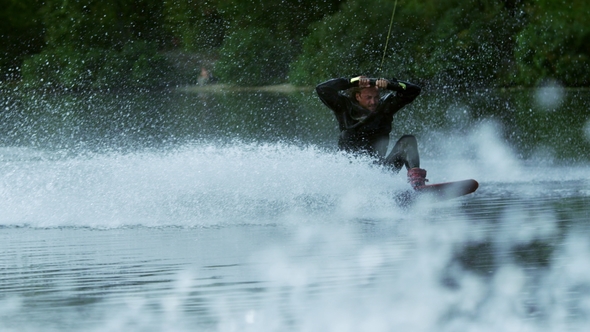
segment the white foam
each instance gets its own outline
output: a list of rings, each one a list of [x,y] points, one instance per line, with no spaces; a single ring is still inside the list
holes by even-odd
[[[565,90],[563,86],[558,82],[554,80],[550,80],[543,85],[538,88],[537,89],[534,96],[536,104],[540,107],[545,110],[554,110],[558,108],[562,104],[565,94]]]
[[[280,144],[274,145],[253,145],[238,143],[224,146],[204,144],[186,146],[172,152],[144,152],[128,154],[113,153],[88,156],[48,159],[40,158],[4,161],[1,166],[3,177],[0,190],[4,204],[0,208],[0,224],[9,225],[27,224],[38,227],[64,226],[117,227],[123,225],[171,225],[189,226],[233,222],[276,222],[276,216],[299,211],[309,213],[314,211],[329,215],[336,206],[346,205],[346,197],[353,194],[368,197],[373,190],[383,191],[402,181],[371,166],[369,161],[350,159],[341,154],[322,151],[312,147],[304,148]]]

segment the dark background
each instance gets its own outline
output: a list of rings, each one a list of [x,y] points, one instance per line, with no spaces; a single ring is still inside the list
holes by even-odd
[[[428,87],[533,87],[551,81],[567,87],[587,87],[590,83],[590,2],[583,0],[448,0],[398,1],[330,0],[322,1],[300,0],[281,1],[187,0],[162,1],[156,0],[2,0],[0,19],[0,79],[2,86],[57,90],[100,89],[147,89],[196,83],[202,66],[211,71],[219,83],[252,86],[287,83],[309,86],[332,77],[362,74],[409,79]],[[393,13],[393,25],[389,36],[389,28]]]

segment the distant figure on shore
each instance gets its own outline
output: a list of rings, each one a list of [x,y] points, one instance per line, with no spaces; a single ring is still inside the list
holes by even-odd
[[[205,67],[201,67],[201,71],[199,76],[197,80],[198,85],[205,85],[210,84],[215,82],[215,79],[211,73]]]

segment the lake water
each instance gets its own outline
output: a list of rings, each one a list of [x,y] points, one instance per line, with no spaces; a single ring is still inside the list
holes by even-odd
[[[419,138],[423,166],[431,183],[471,178],[477,179],[481,186],[474,194],[446,202],[419,201],[409,207],[397,206],[394,194],[409,187],[403,175],[390,174],[362,158],[349,158],[335,150],[336,122],[310,90],[283,94],[255,91],[166,92],[146,94],[35,95],[11,91],[1,97],[0,174],[0,331],[587,331],[590,327],[590,216],[589,119],[590,93],[555,88],[548,90],[426,93],[397,116],[393,138],[412,132]]]

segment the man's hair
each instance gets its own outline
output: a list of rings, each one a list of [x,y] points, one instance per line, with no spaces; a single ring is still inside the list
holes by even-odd
[[[357,87],[353,87],[348,90],[348,94],[349,98],[350,98],[355,102],[357,102],[356,98],[356,94],[361,93],[362,89],[363,88]]]

